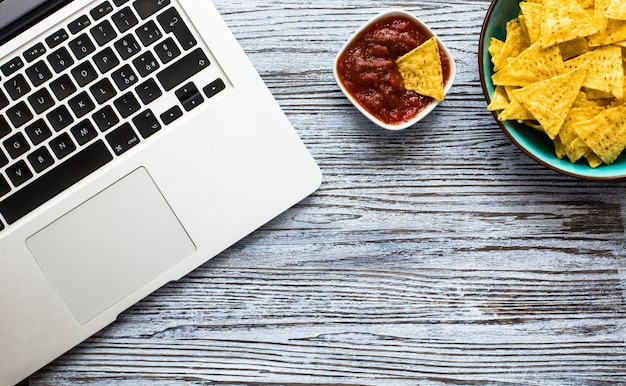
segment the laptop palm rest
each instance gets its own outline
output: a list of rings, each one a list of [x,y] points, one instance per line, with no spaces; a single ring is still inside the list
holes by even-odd
[[[25,242],[54,288],[78,323],[83,324],[157,277],[184,258],[195,252],[196,248],[145,168],[139,168],[29,238]]]

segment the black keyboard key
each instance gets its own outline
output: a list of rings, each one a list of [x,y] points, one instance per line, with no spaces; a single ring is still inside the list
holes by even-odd
[[[181,54],[181,52],[174,40],[170,37],[165,40],[157,44],[154,48],[155,52],[163,64],[166,64],[173,60]]]
[[[74,61],[69,52],[65,47],[61,47],[56,51],[47,56],[48,61],[54,70],[57,74],[65,70],[73,65]]]
[[[110,129],[116,125],[120,122],[119,118],[111,106],[107,106],[92,115],[92,118],[101,132],[105,132]]]
[[[113,8],[109,1],[105,1],[98,6],[94,8],[90,11],[90,15],[91,15],[93,19],[97,21],[108,14],[113,11]]]
[[[74,113],[77,118],[80,118],[84,116],[95,109],[95,105],[91,98],[87,92],[83,91],[68,101],[68,104]]]
[[[160,116],[161,120],[163,121],[165,125],[168,125],[172,123],[179,118],[182,117],[183,113],[182,109],[178,106],[175,106],[169,109]]]
[[[39,43],[24,52],[23,55],[25,59],[29,64],[46,53],[46,49],[43,43]]]
[[[98,78],[98,74],[93,66],[89,61],[85,61],[73,69],[72,68],[71,72],[74,78],[80,87],[85,86]]]
[[[0,176],[0,197],[1,197],[7,194],[11,191],[11,187],[4,177],[1,174]],[[0,225],[0,226],[4,226],[2,225]],[[1,154],[0,156],[1,158]]]
[[[0,148],[0,167],[2,167],[8,164],[9,163],[9,159]]]
[[[128,92],[120,97],[114,101],[114,105],[118,111],[122,118],[126,118],[137,112],[141,107],[139,103],[132,93]]]
[[[94,143],[57,166],[4,200],[0,202],[0,212],[8,224],[12,224],[87,176],[112,160],[112,155],[102,140],[94,142]]]
[[[129,123],[126,123],[121,126],[110,133],[106,135],[106,139],[113,150],[115,154],[119,156],[138,144],[140,140],[136,133],[134,131]]]
[[[63,132],[58,136],[53,139],[49,142],[50,147],[58,159],[62,159],[66,157],[70,154],[75,150],[76,150],[76,146],[71,139],[71,138],[67,132]]]
[[[125,7],[125,8],[115,13],[111,18],[113,22],[121,33],[123,33],[127,31],[131,28],[138,24],[138,20],[134,14],[130,7]]]
[[[27,156],[29,162],[36,173],[39,173],[50,167],[54,164],[55,160],[45,146],[40,148],[36,150]]]
[[[134,71],[132,70],[131,66],[127,64],[119,69],[111,73],[111,77],[114,81],[117,86],[122,92],[133,85],[138,82],[138,78]]]
[[[29,96],[28,101],[35,112],[35,113],[40,114],[53,107],[55,103],[54,99],[50,93],[46,88],[42,88]]]
[[[50,87],[53,92],[59,101],[61,101],[66,98],[73,94],[77,89],[70,77],[66,74],[65,74],[50,83]]]
[[[0,138],[2,138],[10,134],[11,132],[12,131],[10,126],[5,117],[0,115]]]
[[[91,34],[99,46],[102,46],[116,38],[117,34],[109,21],[105,20],[99,24],[94,27],[90,29]]]
[[[44,61],[40,61],[25,70],[28,77],[31,81],[35,87],[39,87],[41,85],[45,82],[52,78],[52,74],[50,70]]]
[[[130,0],[113,0],[114,4],[119,7],[124,4],[128,2]]]
[[[123,60],[129,59],[131,57],[135,55],[141,51],[141,47],[133,35],[130,34],[125,36],[119,40],[115,42],[114,46]]]
[[[69,37],[65,29],[61,29],[46,38],[45,41],[51,49],[56,47],[60,44],[67,40]]]
[[[199,105],[204,102],[204,99],[193,82],[190,82],[176,91],[175,94],[183,106],[186,111],[191,111]]]
[[[162,37],[162,33],[154,21],[150,21],[139,28],[135,30],[136,33],[143,45],[146,47],[154,43]]]
[[[24,160],[20,160],[6,169],[6,173],[9,178],[15,187],[17,187],[23,184],[27,181],[33,177],[33,174]]]
[[[140,55],[140,56],[133,60],[133,64],[137,70],[141,77],[145,77],[158,69],[159,65],[156,59],[152,53],[149,51]]]
[[[25,132],[31,141],[35,146],[41,143],[52,136],[52,133],[50,129],[43,119],[39,119],[34,122],[25,128]]]
[[[106,78],[105,78],[90,87],[90,91],[92,95],[96,100],[98,104],[102,104],[106,102],[112,98],[116,95],[116,91],[114,87],[110,81]]]
[[[30,146],[25,138],[21,132],[18,132],[13,135],[7,139],[3,141],[3,145],[11,158],[15,159],[30,150]]]
[[[6,113],[7,116],[12,123],[15,128],[19,128],[25,124],[33,118],[33,114],[28,107],[25,102],[22,101],[7,110]]]
[[[104,74],[116,67],[120,62],[119,60],[111,48],[106,48],[94,56],[93,60],[96,65],[101,73]]]
[[[5,76],[9,76],[11,75],[20,69],[24,67],[24,63],[20,57],[15,57],[7,62],[1,66],[0,65],[0,69]]]
[[[18,75],[4,83],[5,88],[9,95],[14,101],[20,98],[30,92],[31,88],[25,78],[22,74],[18,74]]]
[[[172,7],[167,10],[158,16],[157,19],[165,32],[166,33],[173,33],[183,49],[186,51],[194,47],[197,43],[197,41],[188,27],[176,9]]]
[[[209,98],[210,98],[222,91],[226,88],[226,87],[222,79],[218,78],[203,88],[203,90],[208,99]]]
[[[144,139],[149,137],[161,129],[161,126],[156,117],[151,110],[146,110],[136,116],[131,120],[141,135]]]
[[[95,51],[95,46],[92,41],[85,32],[78,37],[70,42],[69,46],[71,50],[74,54],[77,59],[80,60],[84,58],[88,55]]]
[[[137,94],[143,103],[144,105],[148,105],[162,95],[163,93],[154,79],[149,79],[141,84],[135,88]]]
[[[7,106],[9,105],[9,101],[6,97],[4,93],[0,89],[0,109],[2,109]]]
[[[158,79],[166,91],[169,91],[176,87],[196,74],[209,66],[210,62],[206,55],[201,48],[197,48],[182,58],[167,67],[156,75]]]
[[[87,15],[83,15],[71,22],[68,26],[68,28],[72,34],[76,34],[91,25],[91,21]]]
[[[46,115],[47,118],[51,125],[53,129],[57,132],[67,127],[72,124],[74,120],[69,111],[65,106],[59,106]]]
[[[170,0],[138,0],[133,2],[133,6],[141,18],[145,19],[168,6],[170,4]]]
[[[38,43],[33,46],[24,52],[24,60],[25,58],[28,63],[34,62],[33,61],[41,56],[46,53],[46,47],[42,44],[44,43]]]
[[[72,134],[79,145],[84,145],[93,139],[97,137],[98,133],[92,123],[88,120],[83,120],[75,126],[70,129]]]

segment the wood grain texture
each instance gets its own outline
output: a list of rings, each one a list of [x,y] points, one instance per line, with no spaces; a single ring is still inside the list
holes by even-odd
[[[437,0],[396,1],[314,0],[308,1],[214,0],[219,10],[322,168],[325,180],[319,191],[182,280],[165,287],[121,315],[118,321],[30,378],[32,385],[73,384],[159,385],[186,384],[301,384],[398,385],[491,384],[593,385],[626,383],[626,254],[624,248],[625,182],[589,182],[563,176],[541,167],[513,146],[487,113],[478,78],[477,59],[479,30],[490,2],[486,0],[445,1]],[[404,132],[386,132],[373,126],[343,97],[332,76],[333,60],[345,40],[365,21],[387,7],[407,9],[430,25],[453,53],[458,69],[457,80],[449,96],[428,119]]]

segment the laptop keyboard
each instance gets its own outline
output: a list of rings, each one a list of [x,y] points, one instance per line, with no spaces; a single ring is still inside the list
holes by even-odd
[[[177,4],[169,0],[112,0],[103,2],[76,15],[69,21],[45,34],[42,41],[31,43],[0,63],[0,212],[5,222],[0,219],[0,231],[119,156],[145,141],[152,135],[226,88],[220,74],[194,78],[212,66],[207,53],[185,21]]]

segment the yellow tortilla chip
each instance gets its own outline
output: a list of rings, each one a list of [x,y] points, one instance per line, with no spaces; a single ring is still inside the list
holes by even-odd
[[[553,140],[558,134],[570,108],[576,99],[588,72],[589,64],[587,64],[562,75],[536,83],[514,91],[512,93],[533,115],[537,121],[541,124],[548,136]]]
[[[594,7],[594,20],[595,24],[599,31],[603,30],[607,27],[608,19],[605,15],[608,8],[612,0],[595,0]]]
[[[534,43],[538,40],[540,35],[541,27],[542,5],[538,3],[534,3],[522,1],[519,5],[521,10],[521,12],[524,16],[524,21],[528,32],[529,40],[530,44]]]
[[[488,50],[491,56],[491,60],[494,67],[494,68],[498,65],[498,61],[504,45],[504,41],[498,39],[494,37],[490,38],[490,42]]]
[[[587,38],[588,42],[591,47],[595,47],[614,43],[619,42],[626,40],[626,20],[621,20],[609,19],[606,28],[602,29],[597,33],[592,35]]]
[[[601,114],[590,120],[576,123],[573,126],[577,133],[600,159],[607,164],[612,164],[626,147],[626,105],[620,105],[620,106],[604,110]]]
[[[524,40],[524,35],[518,18],[508,21],[506,27],[506,38],[501,48],[498,56],[492,59],[494,64],[494,70],[497,71],[506,65],[508,59],[518,55],[529,45]]]
[[[431,97],[437,100],[443,100],[444,96],[443,73],[438,44],[436,38],[432,37],[421,45],[398,59],[396,62],[400,73],[404,81],[405,88],[413,91],[419,94]]]
[[[564,146],[565,153],[570,161],[574,163],[584,156],[590,149],[582,139],[578,135],[573,125],[578,122],[589,120],[600,114],[603,110],[602,108],[596,106],[594,107],[580,107],[571,109],[563,124],[558,136]]]
[[[553,142],[554,144],[555,154],[558,159],[562,159],[566,156],[565,148],[561,141],[560,141],[559,137],[556,137]]]
[[[535,119],[531,112],[527,109],[516,99],[512,98],[508,106],[497,116],[500,121],[515,120],[520,122],[525,121],[533,120]]]
[[[548,79],[561,74],[565,70],[560,52],[557,46],[542,48],[537,42],[516,57],[509,60],[508,62],[501,70],[496,72],[492,77],[493,85],[514,86],[526,86],[532,83]]]
[[[591,64],[586,78],[583,87],[589,88],[611,94],[616,98],[622,99],[624,95],[624,71],[623,66],[622,51],[620,47],[610,45],[597,48],[585,54],[569,60],[564,63],[565,67],[570,70],[578,67],[587,62]]]
[[[494,91],[491,101],[487,108],[489,112],[490,111],[497,111],[505,109],[510,103],[507,95],[506,91],[503,86],[497,86]]]
[[[585,155],[586,160],[587,158],[588,163],[591,168],[596,168],[601,165],[603,161],[594,153],[593,152],[589,152],[589,153]]]
[[[555,44],[560,43],[582,37],[588,36],[599,31],[594,22],[594,10],[587,11],[579,4],[577,0],[544,0],[543,5],[541,31],[539,41],[542,47],[548,47]]]
[[[610,19],[626,20],[626,2],[623,0],[612,0],[609,5],[605,13],[605,16]]]

